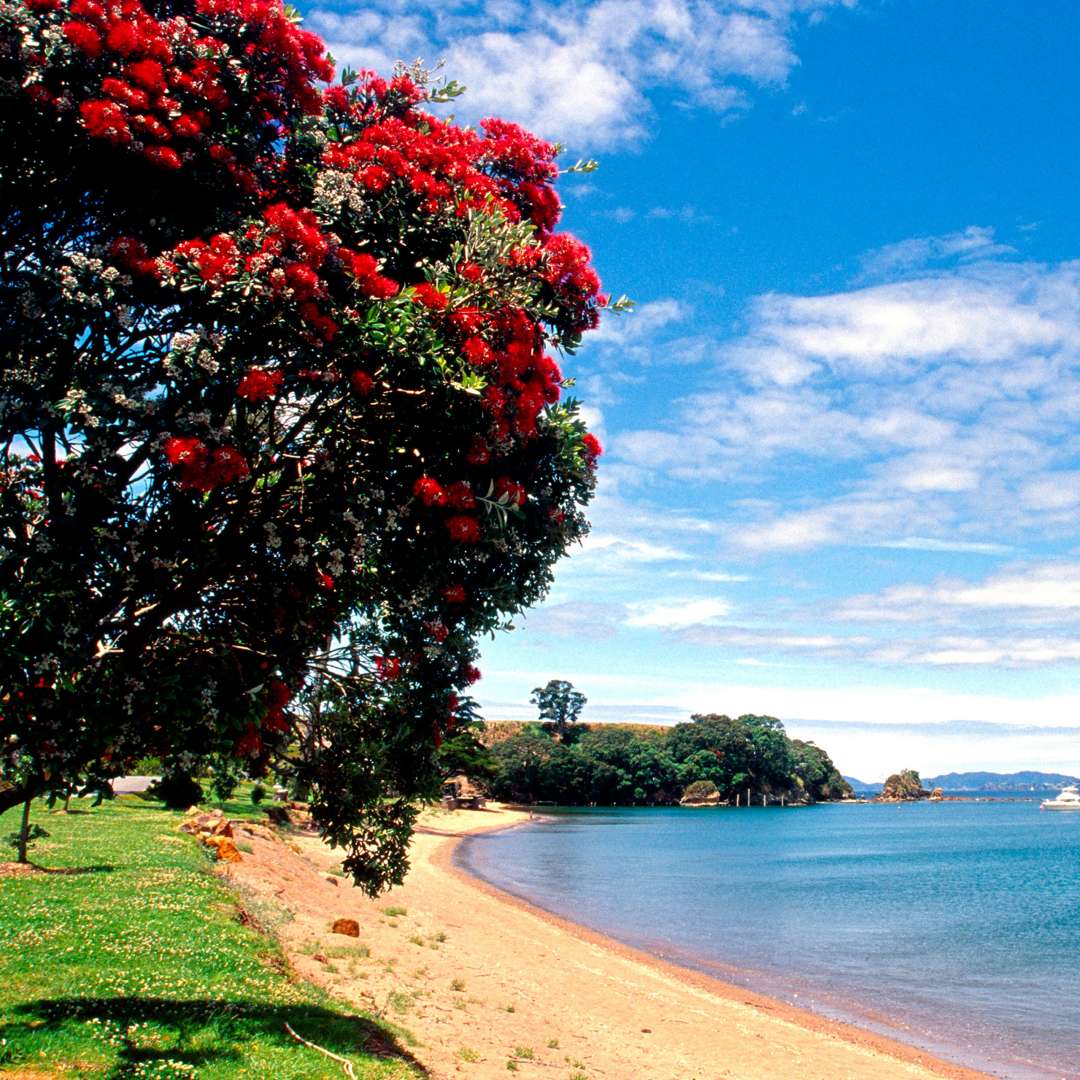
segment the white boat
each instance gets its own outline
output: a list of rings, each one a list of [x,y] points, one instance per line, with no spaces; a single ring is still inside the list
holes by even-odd
[[[1041,804],[1041,809],[1063,811],[1067,810],[1080,811],[1080,789],[1075,785],[1066,786],[1054,799],[1044,800]]]

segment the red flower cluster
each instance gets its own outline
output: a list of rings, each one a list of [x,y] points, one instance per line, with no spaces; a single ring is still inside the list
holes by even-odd
[[[180,483],[182,487],[206,493],[221,485],[234,482],[248,475],[250,470],[247,462],[237,450],[228,446],[221,446],[211,450],[199,438],[172,436],[164,444],[165,456],[169,463],[179,468],[181,473]]]
[[[591,433],[586,433],[582,439],[582,446],[591,464],[595,464],[596,459],[600,457],[603,453],[602,447],[596,436]]]
[[[537,419],[545,403],[552,404],[560,399],[562,375],[555,361],[543,351],[543,330],[519,308],[505,308],[469,319],[462,332],[469,334],[461,344],[462,355],[473,365],[484,370],[490,382],[484,394],[485,405],[493,417],[493,433],[497,439],[503,439],[513,432],[526,439],[535,435]],[[476,335],[477,323],[483,323],[487,339]]]
[[[473,515],[454,515],[444,520],[444,525],[451,540],[459,543],[468,544],[478,543],[481,537],[481,532],[478,520]]]
[[[268,372],[258,367],[251,367],[244,375],[237,387],[237,395],[251,402],[257,402],[271,399],[279,391],[284,377],[281,371]]]
[[[507,476],[501,476],[495,481],[494,492],[496,499],[506,499],[507,504],[519,507],[525,504],[527,497],[526,489],[521,485]]]
[[[357,253],[341,246],[337,252],[337,257],[355,281],[357,286],[364,295],[378,299],[387,299],[395,295],[400,288],[396,282],[379,272],[377,259],[367,253]]]
[[[462,480],[451,484],[445,489],[446,503],[455,510],[471,510],[476,508],[477,502],[471,486],[468,481]]]
[[[413,487],[413,495],[429,507],[440,507],[446,504],[446,493],[438,482],[429,476],[423,475],[416,480]]]
[[[349,380],[354,389],[363,396],[368,396],[371,392],[374,385],[374,381],[368,373],[362,370],[356,370],[350,374]]]
[[[285,709],[292,697],[292,692],[284,683],[277,679],[270,679],[266,695],[267,710],[261,724],[263,730],[275,732],[285,732],[289,730],[290,726]]]
[[[477,501],[470,482],[463,480],[457,481],[444,488],[438,481],[427,475],[422,475],[413,484],[413,494],[427,507],[457,511],[444,519],[443,524],[452,540],[459,543],[477,544],[481,537],[480,523],[474,515],[460,512],[476,509]]]
[[[599,322],[598,307],[603,306],[604,301],[598,297],[600,282],[595,270],[590,266],[591,253],[585,245],[568,234],[560,234],[549,237],[544,248],[545,263],[543,276],[552,288],[558,300],[572,310],[577,310],[578,314],[572,325],[574,329],[580,332],[595,328]]]
[[[374,656],[373,661],[378,677],[383,681],[393,681],[400,677],[401,671],[401,663],[399,658],[392,656],[388,657],[380,656]]]
[[[218,234],[208,242],[197,239],[182,242],[175,250],[175,255],[188,260],[198,272],[202,280],[213,286],[220,287],[236,276],[240,263],[240,253],[234,237],[227,234]]]
[[[314,82],[334,77],[321,39],[291,22],[280,0],[194,0],[194,18],[159,18],[139,0],[24,0],[26,8],[44,18],[57,18],[64,37],[82,64],[51,63],[43,54],[32,58],[38,77],[23,83],[37,100],[63,108],[62,101],[73,97],[87,134],[133,150],[163,168],[178,169],[189,163],[224,166],[242,190],[257,190],[267,152],[245,139],[230,145],[233,130],[249,131],[252,124],[234,125],[235,114],[253,114],[271,136],[301,113],[318,113],[323,99]]]
[[[413,297],[414,301],[431,310],[442,311],[449,306],[449,297],[429,282],[422,282],[413,287]]]
[[[484,271],[478,264],[468,261],[463,261],[458,265],[457,270],[460,277],[467,282],[475,284],[481,282],[484,276]]]

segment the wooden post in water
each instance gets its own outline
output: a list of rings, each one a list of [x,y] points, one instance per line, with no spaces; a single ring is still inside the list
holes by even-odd
[[[737,793],[736,798],[736,804],[737,808],[739,808],[741,804],[740,802],[741,798],[740,794]]]
[[[749,787],[746,789],[747,797],[747,807],[749,808],[751,804],[750,788]]]

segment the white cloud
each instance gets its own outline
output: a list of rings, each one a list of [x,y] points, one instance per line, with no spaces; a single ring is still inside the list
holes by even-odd
[[[630,627],[674,630],[696,625],[708,625],[727,615],[731,609],[731,604],[721,598],[699,598],[636,603],[630,606],[632,614],[625,621]]]
[[[583,540],[581,553],[572,553],[571,558],[579,558],[590,555],[602,555],[626,563],[644,563],[687,559],[690,555],[668,545],[653,543],[645,540],[600,533],[592,533]]]
[[[664,298],[643,303],[629,313],[609,312],[602,317],[600,328],[587,339],[590,346],[609,346],[623,348],[650,343],[658,332],[672,325],[685,321],[690,314],[690,307],[675,299]]]
[[[1007,553],[1012,550],[1009,546],[994,542],[966,541],[955,539],[945,539],[922,537],[909,537],[893,540],[881,541],[869,546],[888,549],[933,552],[950,552],[970,554],[998,555]]]
[[[991,551],[981,545],[1015,546],[1026,537],[1063,536],[1080,501],[1080,471],[1071,467],[1075,460],[1075,417],[1080,411],[1080,263],[1044,264],[983,261],[902,281],[821,296],[764,295],[750,305],[744,333],[712,348],[718,361],[680,402],[670,423],[614,433],[611,458],[626,470],[625,481],[646,483],[660,474],[678,482],[769,485],[771,503],[749,506],[729,535],[738,546],[759,551],[797,549],[839,543],[873,546],[917,534],[954,550]],[[953,249],[985,253],[988,232],[972,228],[950,240]],[[793,473],[801,478],[797,503],[783,489]],[[988,521],[998,535],[986,536]]]
[[[469,119],[494,113],[527,125],[545,137],[580,146],[604,147],[640,140],[652,114],[647,94],[654,89],[675,91],[692,104],[724,113],[747,107],[747,87],[782,85],[798,60],[791,41],[802,15],[837,6],[852,6],[854,0],[771,0],[764,4],[740,0],[555,0],[526,4],[456,0],[413,3],[407,15],[394,0],[375,0],[365,7],[346,10],[317,6],[308,17],[310,27],[327,38],[334,57],[355,66],[387,69],[395,60],[422,57],[429,63],[445,57],[448,74],[470,89],[457,108]]]
[[[864,255],[861,261],[862,271],[865,277],[880,277],[889,276],[924,267],[934,262],[952,259],[968,260],[982,259],[1013,253],[1015,248],[995,242],[995,230],[991,227],[982,227],[972,225],[961,231],[938,236],[911,238],[879,248]]]

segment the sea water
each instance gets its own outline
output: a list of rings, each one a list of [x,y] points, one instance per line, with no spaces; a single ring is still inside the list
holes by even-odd
[[[1080,1076],[1080,814],[1041,812],[1037,801],[830,805],[801,808],[597,809],[552,812],[528,826],[469,839],[458,849],[458,864],[491,883],[550,911],[670,960],[925,1048],[948,1059],[1018,1080]]]

